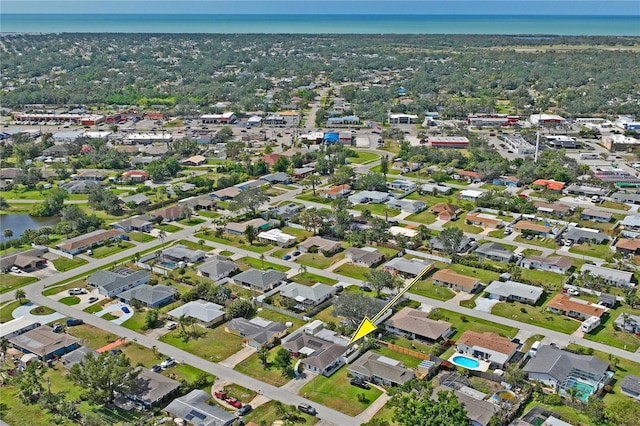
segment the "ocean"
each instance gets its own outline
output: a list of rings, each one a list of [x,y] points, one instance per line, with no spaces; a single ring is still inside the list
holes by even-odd
[[[107,14],[0,14],[0,33],[215,33],[276,34],[288,33],[307,34],[487,34],[508,35],[620,36],[640,36],[640,16],[480,16],[440,15],[436,16],[418,15],[204,15],[181,14],[177,15],[156,14],[140,15]]]

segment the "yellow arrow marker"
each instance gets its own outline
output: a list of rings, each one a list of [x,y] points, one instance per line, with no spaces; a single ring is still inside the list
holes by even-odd
[[[349,344],[350,345],[377,329],[377,326],[367,317],[365,317],[359,326],[356,332],[352,338]]]
[[[388,302],[386,306],[381,309],[372,319],[365,317],[359,326],[356,332],[349,342],[349,346],[377,329],[377,327],[374,323],[380,319],[388,309],[390,309],[404,294],[407,291],[429,271],[433,268],[433,265],[428,265],[407,285],[402,289],[398,293],[393,299]]]

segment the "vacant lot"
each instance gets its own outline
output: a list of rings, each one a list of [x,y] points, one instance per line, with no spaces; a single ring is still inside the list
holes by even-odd
[[[88,263],[88,261],[84,259],[77,257],[73,259],[68,259],[63,257],[59,257],[59,258],[52,261],[57,271],[64,272],[73,269]]]
[[[366,281],[365,274],[369,273],[371,269],[366,267],[363,267],[351,264],[343,264],[333,271],[340,274],[353,278],[361,280]]]
[[[542,306],[533,306],[517,302],[509,302],[507,303],[499,303],[494,306],[492,310],[493,314],[549,329],[568,334],[572,333],[580,327],[580,322],[563,316],[546,311]]]
[[[600,258],[604,259],[613,254],[608,245],[604,244],[595,244],[583,243],[578,245],[575,245],[569,249],[569,252],[582,255]]]
[[[321,253],[307,253],[303,254],[296,258],[296,262],[306,266],[313,267],[319,269],[326,269],[335,263],[345,258],[345,253],[346,252],[342,251],[338,253],[331,256],[326,257]]]
[[[237,260],[236,263],[241,269],[245,270],[251,268],[262,270],[272,269],[278,271],[285,272],[291,269],[286,266],[281,265],[269,262],[265,260],[256,259],[251,257],[244,257]]]
[[[471,330],[482,333],[483,332],[491,332],[505,337],[512,338],[517,334],[518,330],[517,328],[508,326],[501,324],[476,318],[468,319],[465,315],[445,309],[438,308],[432,311],[429,317],[436,320],[439,319],[452,323],[452,327],[457,331],[454,335],[450,337],[453,340],[457,340],[464,331]]]
[[[210,329],[196,326],[196,337],[192,337],[185,341],[181,336],[181,330],[177,329],[161,337],[160,340],[205,359],[215,362],[221,361],[227,358],[242,349],[242,338],[225,332],[223,324],[214,329]]]
[[[416,283],[410,288],[409,292],[426,297],[438,300],[446,301],[454,297],[456,295],[451,290],[447,288],[442,286],[438,286],[434,285],[432,279],[425,280],[421,280]]]
[[[21,276],[9,274],[3,274],[0,280],[0,294],[6,292],[14,290],[21,287],[32,283],[38,280],[36,277],[27,276],[23,275]]]
[[[279,347],[275,347],[269,351],[269,355],[266,365],[263,365],[255,353],[250,356],[237,365],[236,365],[235,370],[260,380],[271,385],[279,387],[287,383],[295,377],[293,374],[283,375],[282,371],[273,365],[274,360]]]
[[[99,247],[93,250],[92,257],[97,258],[104,258],[133,247],[134,247],[134,243],[126,242],[122,241],[115,244],[108,245]]]
[[[292,276],[291,280],[298,283],[308,286],[311,286],[318,282],[323,284],[332,285],[337,284],[338,281],[331,278],[326,277],[306,272]]]
[[[261,405],[243,418],[247,422],[252,422],[259,425],[265,424],[266,425],[270,425],[277,421],[283,419],[277,414],[276,407],[276,401],[270,401],[265,404]],[[301,413],[296,408],[298,419],[291,422],[292,425],[297,426],[310,426],[316,424],[320,419],[317,417]]]

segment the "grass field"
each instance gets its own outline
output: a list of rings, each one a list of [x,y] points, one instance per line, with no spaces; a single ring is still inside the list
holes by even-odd
[[[80,339],[84,343],[82,344],[94,349],[98,349],[117,340],[119,338],[114,334],[110,333],[101,329],[85,323],[80,325],[68,328],[67,333]]]
[[[96,258],[104,258],[133,247],[135,246],[134,244],[129,242],[122,241],[114,244],[98,247],[93,249],[93,253],[91,257]]]
[[[460,274],[469,276],[480,279],[481,283],[487,284],[499,278],[500,274],[496,272],[486,270],[458,264],[452,264],[445,267],[450,269]]]
[[[14,319],[12,312],[21,305],[21,303],[17,300],[10,303],[3,305],[0,309],[0,322],[4,323],[10,321]],[[23,300],[23,304],[28,303],[28,300]]]
[[[205,221],[206,220],[195,217],[191,217],[190,219],[186,219],[186,218],[179,221],[177,222],[181,224],[181,225],[188,226],[195,226],[201,224],[205,222]]]
[[[400,210],[396,209],[389,208],[386,204],[359,204],[354,207],[354,210],[362,211],[369,210],[372,214],[382,216],[392,217],[397,216],[400,212]]]
[[[244,416],[245,422],[252,422],[259,425],[268,425],[275,424],[276,421],[281,420],[276,411],[276,401],[270,401],[262,405],[261,405],[248,414]],[[310,426],[316,424],[320,419],[317,417],[304,414],[296,410],[298,416],[296,420],[289,423],[294,426]]]
[[[619,306],[606,312],[601,318],[601,325],[589,334],[585,334],[584,338],[588,340],[599,342],[610,346],[634,352],[640,347],[640,337],[631,333],[616,330],[614,326],[614,322],[617,317],[623,313],[633,314],[637,314],[637,309],[635,310],[626,305],[621,307]]]
[[[577,245],[575,245],[569,249],[569,252],[582,255],[600,258],[605,259],[609,256],[613,254],[613,252],[607,244],[595,244],[584,243]]]
[[[419,222],[425,224],[430,224],[434,223],[437,219],[436,215],[427,211],[428,210],[425,210],[421,212],[416,214],[409,215],[406,219],[406,220],[410,221]]]
[[[450,336],[450,339],[455,340],[465,331],[470,330],[482,333],[483,332],[492,332],[501,336],[511,338],[515,337],[518,331],[517,328],[508,326],[501,324],[476,318],[469,320],[465,315],[445,309],[438,308],[438,309],[433,310],[429,316],[432,319],[440,319],[452,323],[452,326],[456,331],[454,335]]]
[[[213,247],[203,244],[199,244],[195,242],[188,240],[180,240],[175,244],[180,244],[192,250],[200,250],[209,251],[213,249]]]
[[[318,403],[332,408],[354,417],[365,409],[379,397],[383,392],[374,386],[367,390],[350,385],[347,373],[347,367],[344,366],[329,377],[318,375],[313,378],[311,382],[306,384],[300,389],[299,394],[304,395],[309,399]],[[364,394],[364,400],[358,399],[358,394]]]
[[[301,255],[297,257],[295,261],[303,265],[319,269],[326,269],[332,265],[345,258],[345,251],[340,252],[326,258],[322,253],[306,253]]]
[[[191,338],[185,342],[180,335],[181,331],[177,329],[161,337],[159,340],[191,353],[200,357],[214,362],[218,362],[227,358],[242,349],[242,338],[231,334],[224,331],[224,325],[220,325],[214,329],[196,327],[199,337],[195,338]]]
[[[499,303],[494,306],[492,310],[492,314],[552,330],[567,334],[573,333],[580,326],[580,322],[561,315],[550,313],[540,306],[533,306],[518,302],[508,302],[506,303]]]
[[[17,289],[32,283],[38,281],[38,278],[30,276],[20,275],[21,276],[10,274],[3,274],[0,279],[0,294]]]
[[[264,244],[255,242],[253,245],[245,244],[245,240],[238,236],[233,236],[233,237],[228,234],[226,234],[224,238],[219,238],[211,234],[208,235],[203,232],[194,235],[194,237],[224,245],[231,246],[259,253],[263,253],[273,249],[274,246],[268,244]]]
[[[444,228],[456,228],[460,229],[465,232],[469,233],[478,234],[484,230],[481,227],[469,224],[467,224],[464,216],[459,218],[455,221],[450,221],[443,225]]]
[[[266,261],[262,261],[258,259],[250,257],[244,257],[236,260],[236,264],[242,269],[246,269],[253,268],[261,270],[272,269],[282,272],[285,272],[291,269],[286,266],[281,265]]]
[[[333,272],[353,278],[361,280],[366,281],[365,273],[370,272],[370,268],[363,267],[347,263],[340,266],[333,271]]]
[[[335,285],[338,281],[331,278],[326,277],[306,272],[292,276],[291,280],[298,283],[308,286],[311,286],[318,282],[329,285]]]
[[[157,229],[162,230],[168,233],[174,233],[179,231],[183,229],[184,228],[175,225],[164,223],[162,224],[153,226]]]
[[[284,376],[281,370],[272,365],[279,347],[277,347],[270,350],[266,366],[263,366],[256,353],[254,353],[237,365],[234,369],[242,373],[260,380],[271,385],[279,387],[287,383],[295,377],[293,374]]]
[[[135,232],[130,232],[127,234],[130,238],[132,240],[138,242],[143,243],[155,240],[156,238],[148,234],[143,233],[134,231]]]
[[[52,261],[53,264],[57,271],[64,272],[78,267],[88,263],[88,261],[84,259],[77,257],[73,259],[63,258],[65,257],[60,257]]]
[[[285,324],[288,322],[292,322],[292,326],[288,329],[288,333],[294,330],[299,328],[305,324],[305,321],[276,311],[265,308],[258,308],[257,314],[256,316],[272,321],[279,322]]]
[[[353,163],[359,164],[368,163],[374,161],[380,158],[379,154],[369,152],[357,151],[357,157],[348,157],[348,162]]]
[[[434,285],[432,279],[428,279],[426,280],[421,280],[416,283],[410,288],[409,292],[426,297],[438,300],[445,301],[451,299],[456,295],[448,288],[442,286],[438,286]]]
[[[523,279],[532,284],[540,286],[545,286],[554,288],[559,290],[562,286],[563,282],[567,279],[564,275],[551,272],[521,268],[521,275]]]
[[[79,303],[81,301],[79,297],[75,296],[68,296],[60,299],[59,302],[69,306],[75,305]]]
[[[302,229],[290,227],[284,227],[280,230],[285,233],[293,236],[296,237],[297,242],[301,242],[305,240],[309,237],[313,235],[313,232]]]
[[[528,244],[542,247],[552,249],[558,249],[559,247],[553,238],[535,238],[528,240],[521,235],[515,237],[514,241],[525,244]]]

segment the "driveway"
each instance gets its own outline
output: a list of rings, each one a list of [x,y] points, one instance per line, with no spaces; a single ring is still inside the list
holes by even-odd
[[[230,368],[234,368],[238,364],[256,352],[255,348],[249,346],[245,346],[239,351],[225,359],[219,362],[219,364]]]
[[[29,302],[13,310],[12,315],[14,318],[18,318],[24,316],[28,317],[32,319],[36,320],[42,324],[45,324],[53,322],[65,317],[65,315],[55,312],[51,314],[47,315],[35,315],[30,313],[30,312],[41,305],[39,305]]]
[[[130,306],[120,302],[110,304],[104,307],[104,309],[100,311],[95,313],[96,316],[101,317],[108,313],[118,317],[118,318],[111,320],[112,323],[120,325],[132,317],[134,313],[134,309]],[[126,307],[129,309],[129,313],[125,313],[121,308]]]
[[[488,299],[486,298],[478,297],[475,302],[476,302],[476,306],[475,306],[474,310],[490,313],[493,307],[494,306],[498,303],[500,303],[499,300]]]

